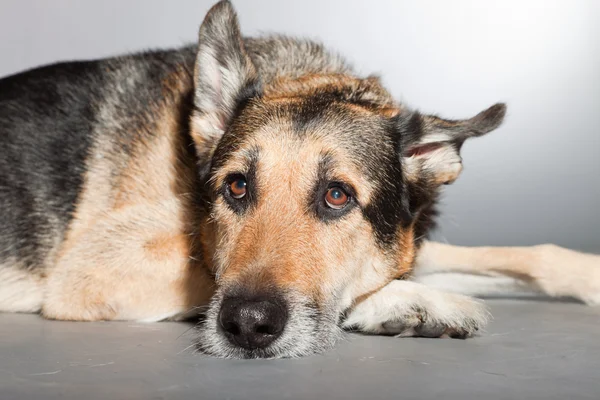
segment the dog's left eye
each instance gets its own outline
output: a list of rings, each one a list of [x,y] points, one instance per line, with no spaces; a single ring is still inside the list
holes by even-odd
[[[328,189],[325,195],[325,202],[327,206],[333,209],[339,210],[343,208],[347,205],[350,200],[350,196],[340,187],[335,186]]]
[[[231,194],[232,197],[236,199],[240,199],[244,197],[246,195],[247,191],[247,183],[245,179],[243,178],[238,178],[234,180],[229,184],[229,190]]]

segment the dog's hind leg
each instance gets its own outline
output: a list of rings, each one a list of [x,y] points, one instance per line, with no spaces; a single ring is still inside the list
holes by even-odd
[[[402,280],[394,280],[376,292],[358,302],[349,310],[343,324],[344,328],[367,333],[403,336],[441,337],[445,336],[461,338],[469,337],[484,327],[488,319],[489,314],[482,302],[472,298],[458,294],[445,292],[414,282]]]
[[[527,247],[462,247],[432,242],[425,242],[418,253],[413,279],[428,285],[471,295],[508,294],[526,291],[534,291],[555,297],[573,297],[591,305],[600,304],[600,256],[573,251],[553,245],[543,245]]]

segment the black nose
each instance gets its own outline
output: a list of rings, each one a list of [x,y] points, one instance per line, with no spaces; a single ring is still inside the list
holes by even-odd
[[[250,300],[237,297],[227,298],[223,301],[219,315],[219,323],[230,342],[246,349],[250,349],[265,348],[277,338],[281,335],[287,321],[287,310],[279,302],[268,300]]]

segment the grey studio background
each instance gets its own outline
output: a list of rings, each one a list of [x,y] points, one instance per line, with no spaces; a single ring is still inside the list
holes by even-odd
[[[304,0],[300,1],[264,0],[235,0],[244,33],[253,36],[261,31],[294,34],[318,38],[343,54],[364,74],[378,73],[397,98],[425,112],[435,112],[447,117],[467,117],[500,100],[509,104],[508,116],[503,128],[484,138],[468,142],[463,149],[465,170],[458,182],[446,189],[439,238],[455,244],[474,245],[527,245],[549,242],[587,251],[600,250],[600,104],[600,2],[594,0],[427,1]],[[97,58],[147,48],[172,47],[195,40],[197,29],[213,0],[126,0],[81,1],[75,0],[1,0],[0,12],[0,77],[25,69],[60,60]]]

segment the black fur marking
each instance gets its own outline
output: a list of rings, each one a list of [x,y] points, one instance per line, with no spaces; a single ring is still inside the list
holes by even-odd
[[[374,171],[375,190],[371,197],[371,201],[363,210],[364,217],[371,223],[379,243],[385,246],[392,245],[397,242],[398,228],[409,226],[414,217],[410,207],[410,192],[404,179],[401,163],[401,158],[398,153],[402,151],[402,145],[399,140],[403,132],[398,133],[396,121],[392,120],[386,127],[385,134],[389,140],[393,141],[395,150],[394,154],[379,154],[378,170]]]
[[[247,107],[249,102],[254,99],[259,99],[263,94],[263,89],[262,82],[258,79],[254,79],[249,82],[237,93],[236,100],[236,107],[232,114],[231,121],[230,119],[229,123],[240,115],[242,114],[243,110]]]
[[[249,133],[243,127],[240,129],[236,129],[236,123],[238,120],[236,119],[226,132],[222,136],[210,160],[207,161],[210,163],[210,171],[209,175],[213,175],[225,165],[235,151],[239,149],[244,140]]]
[[[57,236],[62,237],[74,211],[78,196],[83,184],[84,162],[93,140],[90,133],[94,118],[94,112],[89,100],[93,95],[94,90],[90,83],[99,81],[93,76],[98,73],[98,64],[91,62],[79,62],[53,65],[32,70],[0,80],[0,145],[2,152],[0,159],[0,202],[3,212],[0,221],[0,262],[12,259],[21,260],[19,264],[31,269],[41,266],[49,248]]]
[[[319,125],[326,116],[327,110],[336,99],[328,95],[315,95],[306,98],[297,104],[293,105],[293,109],[291,113],[292,125],[293,131],[302,136],[306,133],[319,127]]]
[[[421,138],[424,132],[423,127],[423,120],[421,114],[418,112],[413,112],[408,118],[405,116],[399,115],[394,118],[394,122],[397,127],[394,131],[395,133],[395,138],[397,146],[397,152],[399,156],[403,156],[405,151],[411,148],[411,146]]]
[[[183,143],[185,147],[186,153],[190,160],[198,160],[198,155],[191,133],[191,123],[190,116],[194,109],[194,95],[193,90],[189,90],[184,96],[181,103],[179,114],[179,124],[181,132],[183,136]],[[206,181],[201,180],[201,174],[195,175],[196,187],[201,188],[198,191],[191,193],[192,199],[194,204],[200,207],[204,206],[207,191],[202,189],[206,186]]]
[[[396,243],[398,228],[402,226],[408,226],[412,220],[412,218],[405,199],[408,194],[402,179],[402,173],[399,165],[392,165],[386,169],[385,174],[391,179],[377,188],[372,196],[372,201],[362,210],[365,217],[371,224],[380,243],[384,245],[390,245]]]

